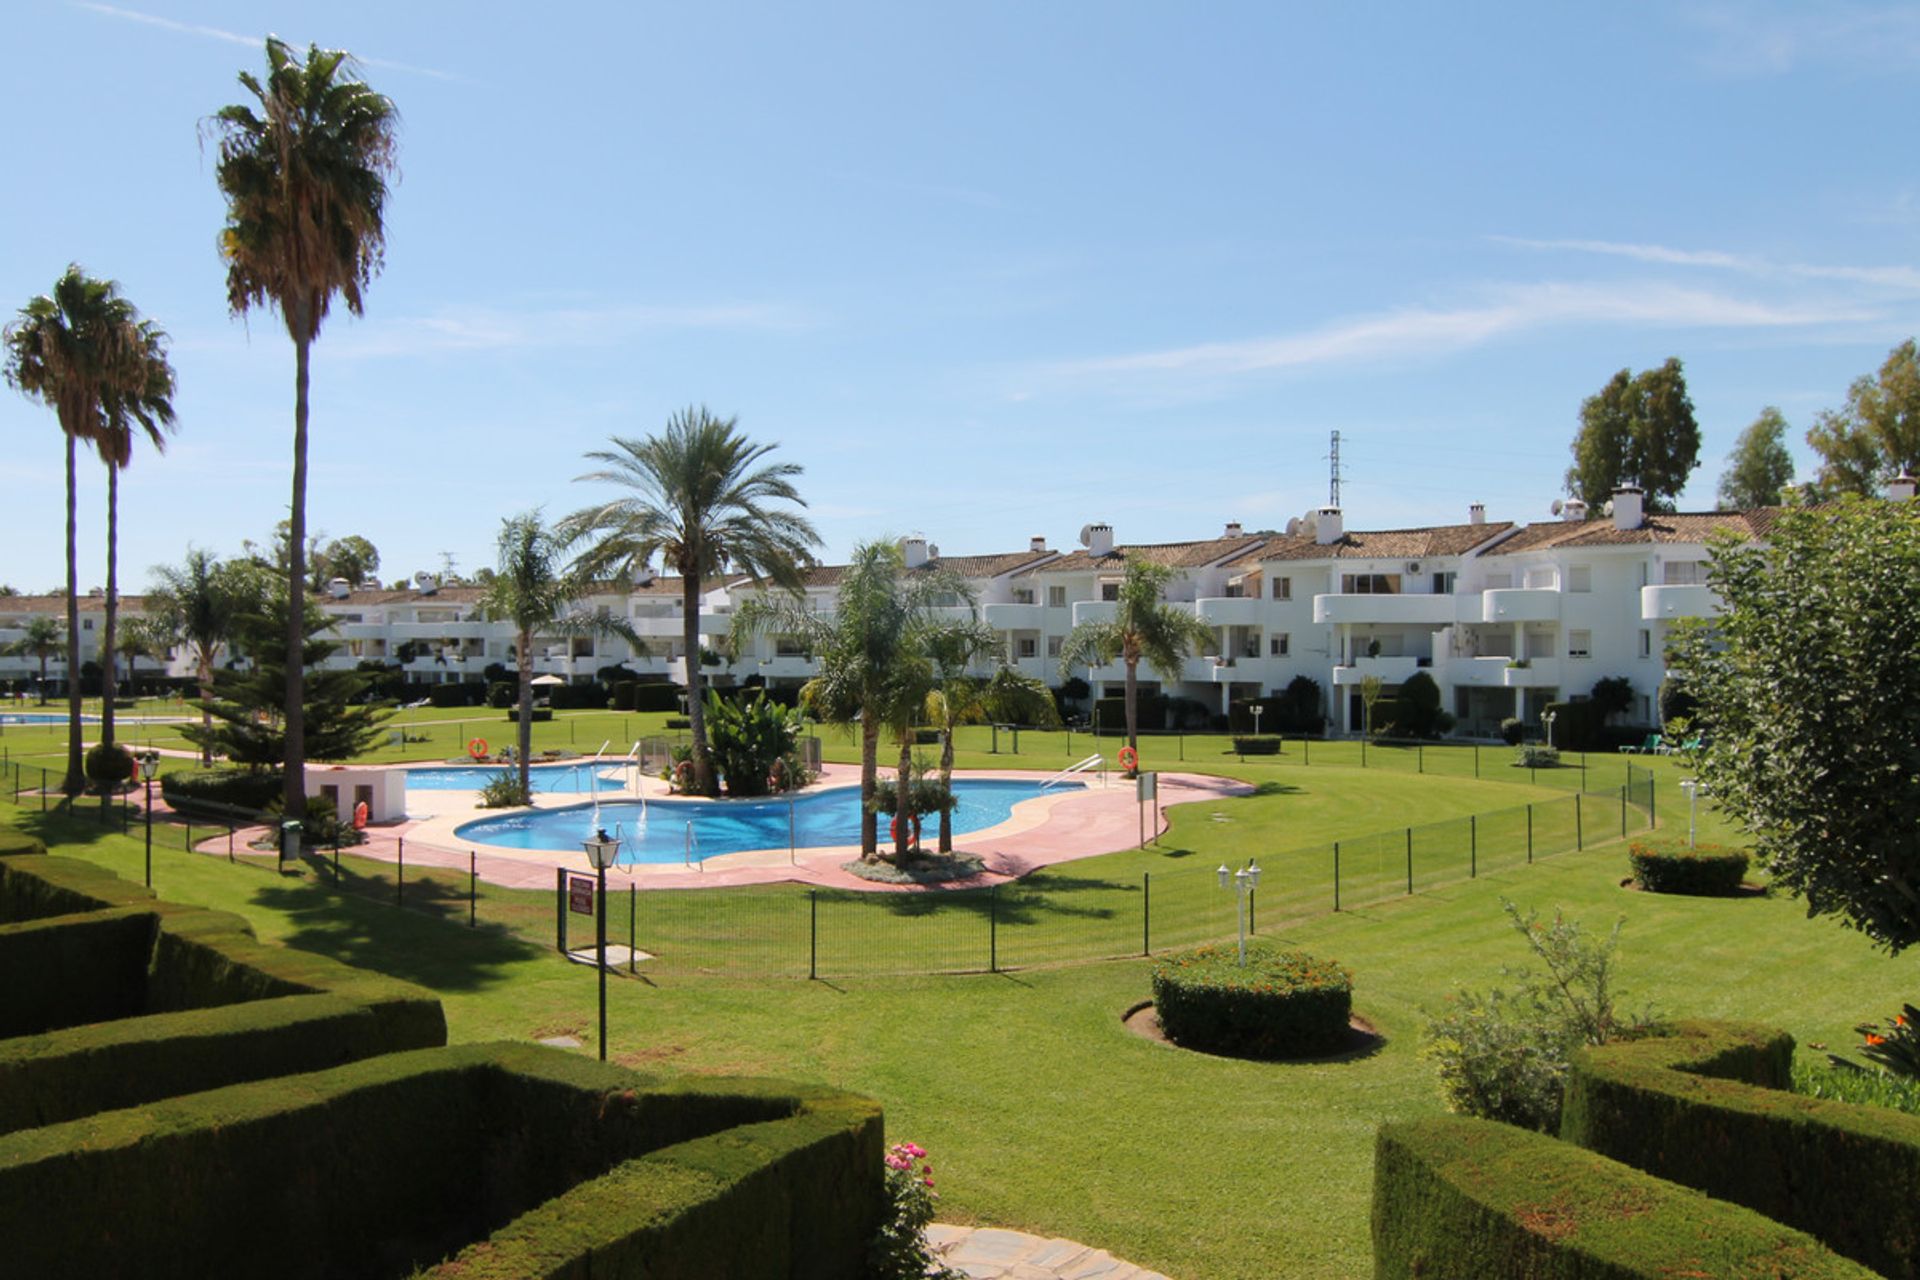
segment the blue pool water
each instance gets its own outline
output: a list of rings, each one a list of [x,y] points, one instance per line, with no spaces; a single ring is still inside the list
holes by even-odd
[[[619,863],[680,863],[685,855],[687,823],[693,823],[695,859],[739,851],[788,847],[789,835],[789,800],[771,799],[755,801],[648,801],[644,823],[638,802],[603,803],[598,807],[601,826],[622,838]],[[565,809],[521,812],[469,822],[455,831],[461,840],[526,849],[577,849],[591,832],[592,806],[573,806]],[[860,836],[859,788],[851,787],[804,794],[792,799],[793,840],[799,848],[858,844]],[[954,780],[958,803],[952,818],[956,835],[987,829],[1006,820],[1015,804],[1041,794],[1039,783],[1019,780]],[[882,818],[882,840],[889,819]]]
[[[427,790],[479,790],[494,776],[514,767],[510,765],[455,766],[407,769],[407,784],[410,789]],[[594,766],[584,764],[535,766],[530,769],[531,790],[538,794],[589,794],[593,789],[590,777]],[[618,766],[602,764],[599,768],[600,786],[617,788],[625,784]]]
[[[0,712],[0,725],[38,725],[65,724],[69,717],[63,713],[44,713]],[[90,714],[82,717],[84,723],[96,723],[99,718]]]

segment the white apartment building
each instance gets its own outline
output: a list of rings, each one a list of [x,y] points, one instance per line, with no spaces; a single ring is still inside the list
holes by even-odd
[[[1477,503],[1462,524],[1391,530],[1348,530],[1340,510],[1325,507],[1283,533],[1250,533],[1230,522],[1218,537],[1177,543],[1127,544],[1104,521],[1087,525],[1072,553],[1050,550],[1041,536],[1016,552],[948,557],[919,537],[902,542],[909,570],[952,569],[970,582],[984,622],[1004,636],[1006,661],[1054,686],[1073,676],[1087,679],[1096,697],[1118,695],[1125,677],[1121,664],[1062,671],[1061,648],[1075,624],[1111,616],[1127,563],[1144,558],[1175,570],[1165,599],[1194,613],[1213,630],[1213,642],[1174,673],[1141,668],[1142,687],[1225,713],[1233,699],[1273,694],[1302,674],[1317,683],[1334,733],[1360,727],[1359,687],[1372,674],[1391,692],[1418,671],[1430,673],[1463,734],[1492,734],[1508,715],[1533,723],[1548,702],[1585,696],[1602,677],[1625,676],[1634,687],[1633,721],[1655,723],[1667,631],[1678,618],[1711,616],[1719,605],[1704,583],[1709,536],[1718,530],[1761,541],[1778,510],[1671,515],[1645,512],[1641,492],[1629,486],[1595,519],[1576,501],[1564,503],[1561,519],[1532,525],[1488,521]],[[516,662],[513,628],[480,616],[478,587],[364,590],[337,579],[316,601],[335,619],[336,666],[369,659],[402,664],[410,680],[427,684],[477,679],[489,664]],[[581,600],[579,608],[621,617],[649,642],[645,656],[607,636],[536,636],[535,671],[584,682],[610,664],[684,683],[681,580],[658,577]],[[815,673],[812,660],[794,636],[761,635],[707,674],[723,686],[758,676],[770,686],[796,685]],[[734,608],[751,593],[771,589],[734,577],[707,587],[699,603],[702,647],[724,656]],[[30,612],[64,613],[59,596],[0,599],[0,646],[14,639]],[[831,613],[842,566],[807,570],[802,595],[808,609]],[[38,663],[16,655],[0,659],[0,680],[32,676]],[[90,598],[82,613],[97,618],[101,601]],[[171,667],[186,675],[184,654]]]

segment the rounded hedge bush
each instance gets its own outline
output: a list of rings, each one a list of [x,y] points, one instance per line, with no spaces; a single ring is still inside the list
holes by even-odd
[[[168,806],[181,811],[197,811],[225,815],[232,808],[263,812],[282,797],[282,775],[276,771],[257,771],[240,768],[213,768],[192,770],[178,770],[160,775],[161,789]]]
[[[1156,1012],[1168,1038],[1182,1047],[1242,1057],[1277,1058],[1312,1056],[1338,1051],[1346,1042],[1351,1014],[1352,974],[1339,964],[1296,951],[1281,951],[1264,943],[1248,942],[1246,966],[1240,966],[1235,945],[1207,945],[1160,958],[1153,967],[1152,984]]]
[[[1727,896],[1738,892],[1749,866],[1749,857],[1745,852],[1716,844],[1699,844],[1693,847],[1657,845],[1635,840],[1629,847],[1629,859],[1635,880],[1640,887],[1650,892],[1707,896]]]
[[[137,770],[137,764],[131,753],[123,745],[100,743],[87,750],[84,760],[84,770],[88,779],[103,788],[115,789],[132,778]]]

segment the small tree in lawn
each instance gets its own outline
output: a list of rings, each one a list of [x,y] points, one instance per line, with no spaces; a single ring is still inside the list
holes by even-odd
[[[1076,665],[1103,665],[1117,658],[1125,665],[1124,704],[1128,746],[1137,762],[1137,671],[1144,657],[1167,682],[1177,681],[1185,658],[1213,639],[1213,632],[1191,611],[1165,602],[1161,597],[1174,572],[1169,567],[1138,558],[1128,558],[1113,619],[1076,625],[1064,640],[1060,660],[1063,675]]]
[[[1591,700],[1600,711],[1604,721],[1628,711],[1632,706],[1634,694],[1632,683],[1626,676],[1601,677],[1593,686],[1590,695]]]
[[[1776,884],[1805,899],[1809,915],[1833,915],[1895,954],[1920,940],[1920,506],[1851,498],[1835,507],[1790,510],[1772,526],[1769,546],[1742,546],[1727,538],[1715,544],[1708,580],[1725,605],[1714,627],[1684,631],[1670,662],[1696,701],[1692,729],[1705,738],[1697,769],[1723,811],[1744,829]]]
[[[1360,691],[1363,708],[1363,739],[1370,739],[1373,732],[1374,709],[1384,695],[1384,683],[1381,677],[1369,674],[1363,677],[1360,686]]]

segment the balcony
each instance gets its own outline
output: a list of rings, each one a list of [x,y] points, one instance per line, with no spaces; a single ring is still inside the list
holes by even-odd
[[[671,616],[649,616],[629,618],[627,622],[634,632],[642,636],[679,637],[683,634],[684,620],[680,615]]]
[[[1560,661],[1555,658],[1534,658],[1526,660],[1528,665],[1521,667],[1509,665],[1503,673],[1503,682],[1506,687],[1515,689],[1556,688],[1560,685]]]
[[[1483,592],[1480,622],[1495,623],[1556,622],[1561,618],[1561,594],[1558,590],[1538,588],[1496,588]]]
[[[1258,597],[1202,597],[1195,602],[1195,611],[1199,620],[1211,627],[1242,626],[1257,625],[1261,620],[1262,600]]]
[[[743,678],[757,674],[769,680],[798,678],[805,679],[817,675],[817,664],[813,659],[803,656],[790,655],[773,657],[762,660],[744,659],[734,665],[735,674]]]
[[[375,626],[370,634],[387,636],[396,643],[412,640],[421,640],[436,643],[442,640],[483,639],[512,633],[511,623],[471,619],[458,621],[438,622],[395,622],[384,628]],[[342,636],[351,638],[355,623],[339,629]],[[364,628],[370,624],[357,624]]]
[[[1433,673],[1437,681],[1447,685],[1498,688],[1505,686],[1509,658],[1502,656],[1486,657],[1455,657],[1436,663]]]
[[[1640,617],[1646,621],[1661,621],[1688,618],[1717,616],[1721,608],[1719,597],[1709,587],[1702,585],[1650,585],[1640,589]]]
[[[1335,667],[1333,673],[1335,686],[1359,686],[1368,676],[1377,676],[1385,685],[1400,685],[1420,669],[1421,658],[1416,657],[1383,657],[1379,658],[1359,658],[1352,665]],[[1316,611],[1320,598],[1316,596]],[[1433,597],[1441,599],[1451,599],[1448,597]]]
[[[1449,625],[1457,620],[1458,605],[1456,596],[1448,594],[1322,594],[1313,596],[1313,615],[1315,624],[1422,624]]]
[[[1043,606],[1030,603],[990,603],[983,606],[984,621],[989,628],[999,631],[1039,631],[1043,629],[1045,613]]]
[[[699,615],[699,631],[701,635],[711,637],[724,637],[730,634],[732,619],[731,610],[710,611],[703,609]]]
[[[1109,601],[1079,601],[1071,606],[1073,625],[1077,627],[1090,622],[1110,622],[1115,618],[1117,611],[1117,602]]]

